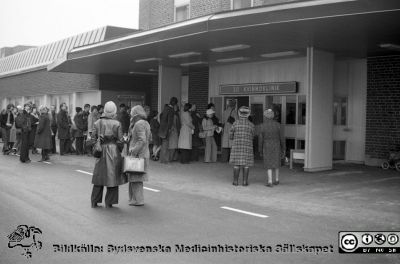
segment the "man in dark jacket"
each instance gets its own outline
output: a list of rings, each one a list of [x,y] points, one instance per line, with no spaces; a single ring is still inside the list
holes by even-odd
[[[10,131],[14,123],[14,116],[12,112],[14,106],[11,104],[9,104],[6,110],[1,113],[0,117],[0,121],[1,133],[4,145],[3,146],[3,154],[8,154],[11,147],[9,142],[10,136]]]
[[[117,119],[121,124],[121,126],[123,134],[127,134],[129,129],[130,123],[130,117],[128,113],[127,112],[126,105],[124,104],[120,104],[120,110],[117,115]]]
[[[51,111],[49,115],[51,123],[51,130],[52,134],[51,139],[52,146],[51,151],[53,154],[56,154],[56,143],[55,139],[57,132],[57,123],[56,106],[54,105],[52,105],[50,109]]]
[[[84,118],[84,114],[81,107],[76,107],[76,114],[74,117],[74,121],[76,128],[74,138],[75,136],[76,142],[75,140],[76,154],[78,155],[80,155],[84,154],[83,144],[84,142],[84,135],[85,127],[87,130],[87,121],[85,124]]]
[[[67,107],[65,103],[64,103],[60,105],[60,110],[58,114],[57,115],[57,121],[58,137],[60,141],[60,155],[64,155],[68,151],[69,141],[71,137],[70,136],[70,126],[68,118]]]
[[[30,108],[30,104],[25,104],[23,113],[19,115],[16,121],[16,128],[22,129],[21,130],[21,144],[20,157],[20,161],[23,163],[27,163],[31,162],[30,158],[29,157],[29,145],[30,133],[32,133],[32,116],[30,113],[31,109]]]
[[[159,134],[158,134],[162,141],[161,145],[160,158],[160,162],[163,163],[168,163],[169,161],[169,151],[168,146],[170,131],[173,125],[173,121],[174,115],[175,114],[174,107],[178,102],[177,98],[173,96],[170,100],[170,104],[165,106],[163,111],[160,115],[160,123]]]

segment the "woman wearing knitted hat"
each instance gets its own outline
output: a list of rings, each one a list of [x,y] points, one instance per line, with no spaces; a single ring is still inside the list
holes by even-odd
[[[277,121],[273,120],[274,116],[274,113],[272,109],[268,109],[264,111],[264,122],[261,129],[258,140],[259,144],[260,155],[263,156],[264,164],[264,168],[266,168],[268,177],[266,186],[273,187],[273,184],[278,185],[279,183],[279,170],[281,163],[281,155],[283,147],[283,143],[280,129],[280,125]],[[272,175],[273,169],[275,172],[275,182],[272,181]]]
[[[250,122],[248,118],[250,115],[250,110],[247,106],[243,106],[239,108],[238,113],[239,119],[234,122],[230,130],[230,139],[233,140],[230,157],[230,163],[234,166],[233,173],[233,185],[238,186],[238,180],[241,169],[243,172],[243,186],[248,186],[249,167],[254,165],[253,141],[255,130],[254,124]]]
[[[100,158],[96,159],[96,162],[92,178],[93,188],[91,198],[92,209],[98,206],[97,204],[102,202],[103,190],[105,185],[107,188],[107,192],[105,198],[105,204],[106,208],[111,208],[113,204],[118,204],[119,186],[127,182],[125,174],[122,173],[122,159],[121,154],[123,138],[121,123],[116,120],[117,108],[114,102],[110,101],[105,104],[104,111],[100,119],[95,122],[92,134],[93,138],[100,138],[102,153]]]
[[[149,163],[150,153],[149,148],[149,144],[151,137],[151,129],[149,123],[145,120],[147,119],[147,115],[143,107],[138,105],[131,109],[131,120],[132,124],[129,133],[131,137],[129,144],[129,155],[132,156],[142,158],[144,159],[145,169],[145,173],[139,173],[131,172],[127,173],[128,177],[129,185],[129,205],[136,206],[144,206],[143,187],[143,182],[148,180],[147,168]]]

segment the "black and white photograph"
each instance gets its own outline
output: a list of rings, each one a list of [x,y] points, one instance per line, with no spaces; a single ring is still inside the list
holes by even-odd
[[[196,263],[397,264],[400,260],[400,0],[0,0],[0,264],[139,263]]]

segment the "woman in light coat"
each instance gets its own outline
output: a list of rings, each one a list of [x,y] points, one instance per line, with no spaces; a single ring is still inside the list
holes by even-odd
[[[106,208],[111,208],[113,204],[118,204],[119,186],[126,183],[126,177],[122,172],[122,160],[121,153],[123,145],[123,137],[122,128],[120,122],[116,120],[117,108],[114,102],[110,101],[105,104],[102,117],[94,123],[93,134],[94,138],[100,138],[102,153],[100,158],[96,159],[95,167],[93,173],[92,181],[93,187],[91,198],[92,209],[98,206],[97,204],[102,202],[103,190],[105,185],[107,188],[107,192],[105,198],[105,204]]]
[[[181,153],[181,163],[185,164],[190,162],[190,151],[192,148],[192,136],[194,128],[194,126],[192,122],[192,118],[189,111],[192,107],[191,104],[187,103],[184,105],[184,109],[181,115],[181,127],[179,137],[178,148],[180,149]]]
[[[281,163],[282,152],[284,148],[284,144],[280,129],[280,124],[274,120],[274,113],[272,109],[268,109],[264,111],[264,122],[261,128],[259,136],[259,147],[260,155],[263,156],[264,164],[264,168],[267,169],[267,177],[268,175],[266,186],[273,187],[273,184],[278,185],[279,183],[279,170]],[[275,173],[275,180],[273,183],[272,177],[273,170]]]
[[[211,162],[216,162],[217,160],[217,147],[216,142],[214,136],[214,132],[218,126],[214,125],[214,124],[212,119],[215,113],[213,109],[208,109],[206,112],[206,116],[204,117],[202,121],[202,125],[203,129],[206,134],[206,139],[205,137],[206,142],[205,153],[204,162],[208,163]]]
[[[146,121],[147,117],[146,113],[142,106],[138,105],[131,109],[131,127],[129,132],[130,136],[129,149],[129,155],[132,156],[142,158],[144,159],[144,165],[145,173],[139,173],[131,172],[127,173],[129,184],[129,205],[136,206],[144,206],[143,187],[143,182],[148,180],[148,176],[147,172],[149,163],[150,154],[149,147],[149,143],[151,139],[151,129],[149,123]]]

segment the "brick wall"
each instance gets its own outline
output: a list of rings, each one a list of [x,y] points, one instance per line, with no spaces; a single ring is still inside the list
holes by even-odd
[[[367,63],[367,92],[366,135],[366,159],[387,159],[388,151],[394,147],[400,152],[400,56],[387,56],[385,57],[378,57],[368,58]]]
[[[140,29],[146,30],[174,23],[174,0],[140,0],[139,11],[139,25]],[[231,10],[231,0],[190,0],[190,10],[191,18],[194,18],[219,12],[224,11]],[[254,0],[254,6],[269,5],[296,1],[300,0]]]
[[[140,0],[139,5],[139,29],[146,30],[150,29],[150,11],[151,1],[149,0]]]
[[[200,69],[194,69],[189,71],[189,94],[188,98],[190,103],[196,104],[197,110],[202,117],[204,115],[207,108],[208,100],[209,73],[209,68],[202,68]]]
[[[190,9],[191,9],[190,13],[192,18],[198,17],[222,11],[222,0],[191,0],[190,5]]]
[[[27,96],[50,94],[59,94],[77,92],[82,92],[92,90],[99,90],[99,81],[97,76],[89,74],[63,73],[53,72],[48,72],[44,69],[38,71],[21,74],[4,78],[0,78],[0,97],[2,98],[6,97]]]
[[[151,83],[151,91],[150,106],[152,110],[157,110],[158,108],[158,77],[156,76],[152,78]]]

